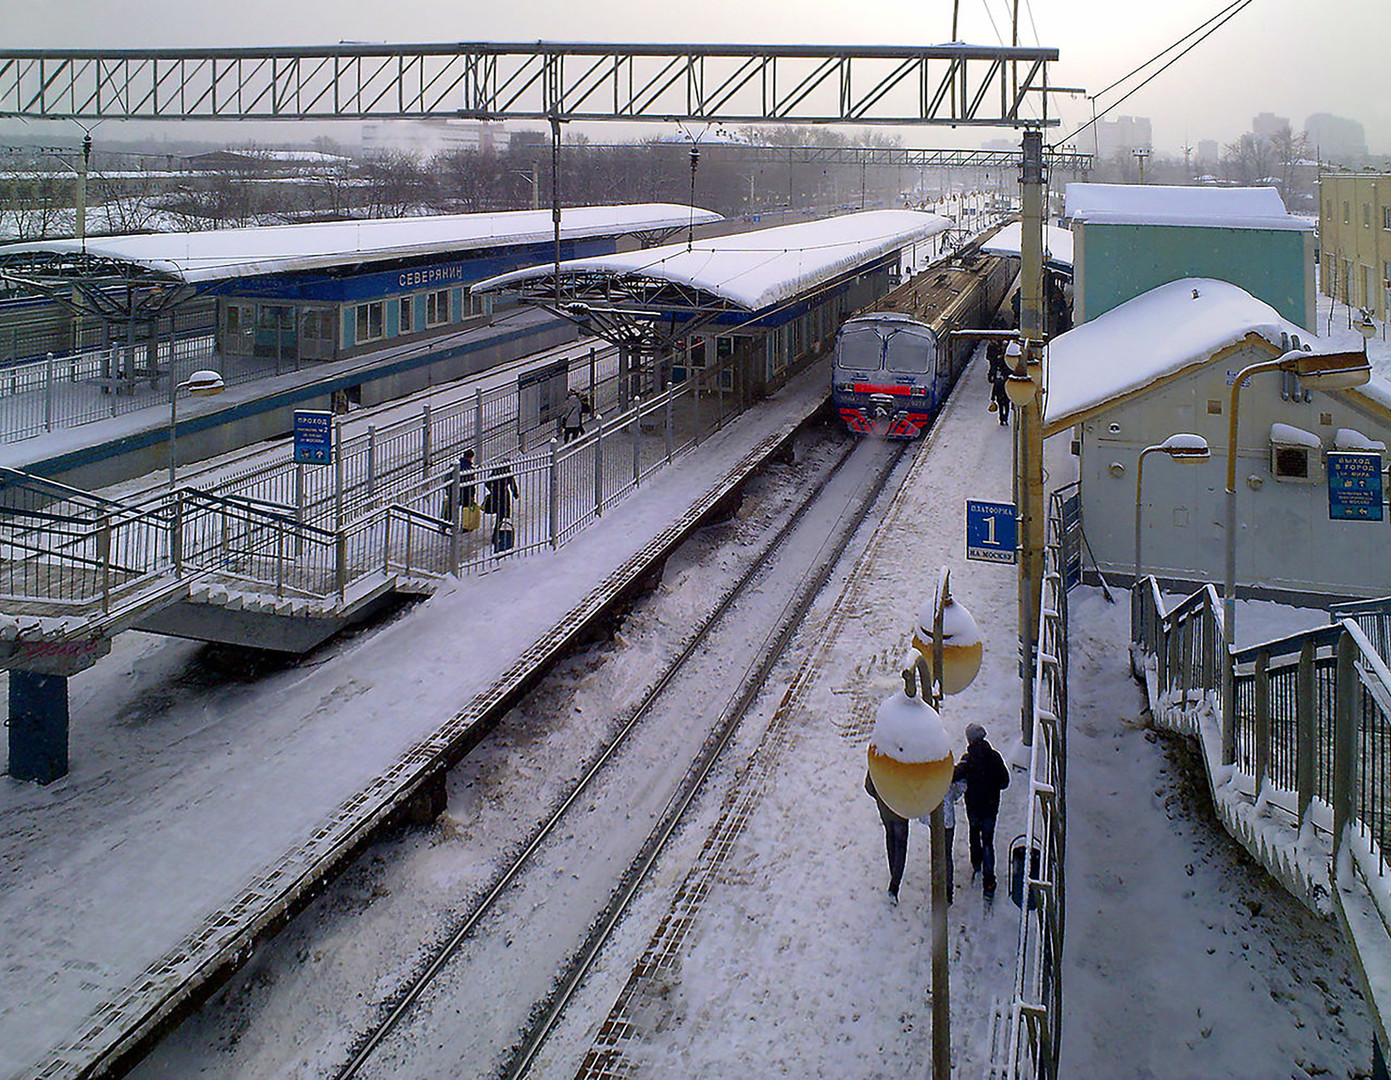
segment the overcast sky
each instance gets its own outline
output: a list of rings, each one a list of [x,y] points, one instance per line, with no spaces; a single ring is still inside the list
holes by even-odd
[[[313,44],[347,41],[407,42],[552,40],[556,41],[934,44],[951,37],[951,0],[689,0],[683,4],[650,0],[414,0],[400,4],[349,0],[0,0],[0,47],[122,47]],[[1250,128],[1252,117],[1266,111],[1289,118],[1297,132],[1311,113],[1329,112],[1362,122],[1372,152],[1391,153],[1391,96],[1385,59],[1391,35],[1391,0],[1255,0],[1240,15],[1110,115],[1150,116],[1157,150],[1172,151],[1208,138],[1228,143]],[[1057,47],[1061,60],[1050,68],[1050,83],[1098,91],[1226,7],[1225,0],[1024,0],[1021,43]],[[961,0],[961,39],[974,44],[995,44],[1007,35],[1010,0]],[[1090,102],[1054,99],[1064,125],[1046,137],[1052,143],[1090,117]],[[950,132],[944,129],[911,138],[916,145],[963,145],[1004,132]],[[247,141],[227,131],[227,142]]]

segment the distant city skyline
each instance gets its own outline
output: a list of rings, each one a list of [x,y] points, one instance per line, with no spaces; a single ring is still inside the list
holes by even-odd
[[[427,0],[389,9],[352,0],[304,0],[291,6],[266,0],[241,0],[232,19],[226,6],[207,0],[0,0],[6,46],[18,48],[110,48],[314,44],[338,42],[554,41],[933,44],[950,38],[951,6],[887,0],[853,10],[829,0],[762,0],[758,5],[721,0],[685,7],[619,0],[585,3],[533,0],[476,8]],[[1107,115],[1149,118],[1156,152],[1178,154],[1203,140],[1233,143],[1261,112],[1289,117],[1296,134],[1312,114],[1327,113],[1362,123],[1371,154],[1391,154],[1391,97],[1379,92],[1374,76],[1382,70],[1381,43],[1391,38],[1391,5],[1382,0],[1344,0],[1335,11],[1298,0],[1259,0]],[[1114,0],[1035,0],[1021,30],[1021,43],[1057,47],[1061,58],[1050,67],[1050,84],[1095,94],[1223,10],[1224,0],[1174,0],[1117,15]],[[260,125],[248,136],[225,124],[178,125],[173,136],[227,142],[304,140],[304,125]],[[958,37],[971,44],[993,44],[1008,37],[1009,27],[991,21],[985,4],[962,0]],[[1086,97],[1057,95],[1050,108],[1063,122],[1045,136],[1054,143],[1080,128],[1092,116],[1093,102]],[[1007,133],[942,128],[904,134],[913,145],[972,145]],[[353,143],[344,125],[316,125],[313,132]],[[113,123],[112,138],[148,135],[151,124],[132,131]],[[1097,108],[1110,107],[1131,83],[1101,97]],[[9,120],[0,132],[25,130]],[[28,125],[29,133],[61,125]]]

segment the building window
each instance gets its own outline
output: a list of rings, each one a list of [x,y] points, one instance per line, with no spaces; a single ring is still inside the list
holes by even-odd
[[[356,305],[356,321],[355,342],[359,344],[384,338],[384,303],[379,301]]]
[[[334,314],[331,310],[323,309],[305,309],[302,314],[302,336],[307,339],[318,341],[331,341],[333,336],[333,328]]]
[[[1382,216],[1383,220],[1382,227],[1385,230],[1391,230],[1391,206],[1382,206]]]
[[[706,365],[706,342],[704,338],[694,338],[689,341],[688,352],[688,365],[695,369],[703,369]]]
[[[398,334],[406,335],[414,332],[413,303],[413,297],[406,296],[399,299],[399,317]]]
[[[1363,211],[1363,223],[1364,227],[1370,227],[1371,219],[1371,213],[1370,204],[1364,203],[1362,207]]]
[[[1345,224],[1349,223],[1350,219],[1350,201],[1344,200],[1342,204],[1342,222]]]
[[[426,327],[432,327],[450,322],[450,301],[449,290],[442,290],[426,294]]]

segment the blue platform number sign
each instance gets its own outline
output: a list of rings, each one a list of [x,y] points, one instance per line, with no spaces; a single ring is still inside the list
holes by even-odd
[[[1016,508],[1013,504],[966,500],[966,558],[972,560],[1011,564],[1016,562],[1017,533]]]
[[[328,411],[306,411],[297,410],[294,414],[293,434],[294,438],[293,462],[301,464],[324,465],[331,464],[333,460],[333,413]]]
[[[1380,454],[1364,452],[1332,452],[1327,455],[1327,479],[1330,520],[1382,521],[1383,516],[1383,491]]]

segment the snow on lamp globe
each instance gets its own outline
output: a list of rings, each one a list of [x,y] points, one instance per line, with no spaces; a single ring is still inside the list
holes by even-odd
[[[979,628],[969,610],[953,599],[948,590],[941,600],[942,660],[941,691],[944,696],[958,694],[972,683],[981,668],[983,644]],[[912,642],[913,646],[923,658],[930,676],[935,677],[933,640],[938,598],[934,597],[920,612]],[[924,687],[924,697],[929,692]]]
[[[909,685],[880,703],[868,748],[868,767],[876,792],[893,811],[906,818],[922,818],[941,804],[951,783],[954,763],[949,739],[937,710],[912,693]],[[910,684],[912,667],[905,674],[905,682]]]

